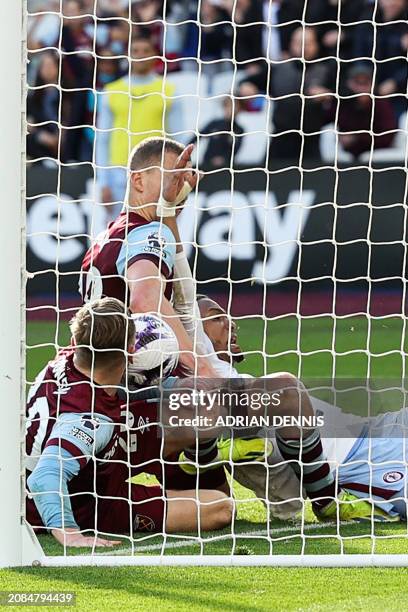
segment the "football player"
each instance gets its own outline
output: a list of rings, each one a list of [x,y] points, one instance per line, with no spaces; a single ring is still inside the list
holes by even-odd
[[[124,208],[120,214],[97,239],[85,255],[81,268],[80,290],[83,301],[107,296],[116,298],[128,304],[132,313],[151,313],[159,314],[173,329],[178,339],[181,363],[200,376],[215,375],[206,360],[194,355],[192,343],[171,303],[173,274],[177,258],[182,255],[183,249],[178,234],[175,209],[182,207],[188,194],[197,184],[199,174],[192,172],[190,158],[194,145],[185,147],[174,140],[159,137],[144,139],[130,154],[128,185]]]
[[[114,298],[103,298],[86,304],[78,311],[71,323],[73,345],[60,351],[39,375],[29,394],[27,405],[26,449],[27,489],[26,516],[32,527],[49,529],[58,542],[67,546],[113,546],[118,540],[100,538],[100,534],[132,536],[135,531],[155,531],[168,533],[201,529],[218,529],[230,523],[232,516],[232,503],[222,492],[192,490],[172,492],[159,486],[149,487],[127,483],[125,466],[121,459],[119,442],[120,438],[122,402],[118,394],[126,370],[128,357],[133,353],[135,345],[135,326],[123,303]],[[87,531],[95,532],[95,536],[86,535]]]
[[[356,438],[351,435],[346,437],[340,442],[332,438],[326,439],[324,449],[319,429],[299,431],[292,428],[276,429],[277,446],[283,461],[287,461],[294,471],[303,489],[296,497],[300,500],[303,494],[311,500],[314,512],[322,520],[338,519],[345,520],[371,519],[374,513],[379,520],[393,520],[395,516],[388,505],[385,509],[381,503],[377,503],[372,487],[367,494],[367,483],[363,486],[350,487],[346,471],[343,472],[344,479],[339,483],[335,467],[347,459],[352,447],[357,448]],[[198,352],[208,358],[212,367],[220,377],[242,377],[233,365],[243,358],[237,340],[236,328],[231,319],[217,303],[202,295],[200,310],[196,301],[195,288],[188,262],[185,257],[179,263],[176,273],[175,284],[175,307]],[[315,415],[315,410],[309,395],[301,382],[290,373],[278,373],[267,376],[278,385],[282,383],[282,398],[280,409],[283,414],[310,416]],[[229,457],[238,462],[243,454],[234,440],[224,440]],[[319,406],[325,410],[329,420],[336,408],[322,401]],[[367,469],[370,464],[366,458],[366,474],[372,471]],[[400,452],[398,456],[403,463],[404,459]],[[270,482],[272,494],[274,489],[274,484]],[[362,502],[360,497],[371,498]],[[398,472],[394,465],[393,472]],[[294,482],[291,478],[291,488]],[[396,493],[394,487],[392,495]],[[362,487],[365,492],[362,496]]]
[[[408,473],[407,466],[408,452],[405,438],[408,425],[408,410],[404,409],[367,419],[343,413],[339,408],[316,398],[311,399],[315,412],[325,416],[326,433],[340,431],[342,438],[323,437],[321,441],[325,462],[330,468],[330,474],[339,490],[333,501],[321,507],[312,504],[318,517],[322,519],[331,519],[337,516],[337,500],[340,520],[359,519],[390,521],[406,518],[407,493],[406,488]],[[282,509],[293,514],[299,509],[299,501],[303,494],[299,491],[301,479],[307,495],[313,500],[318,483],[304,478],[309,472],[304,471],[302,480],[298,461],[299,449],[296,444],[277,435],[277,445],[268,460],[268,472],[259,464],[234,465],[234,478],[243,485],[251,489],[262,499],[269,499],[272,504],[272,513],[283,518]],[[220,361],[219,367],[220,375],[236,377],[242,376],[235,368],[235,364],[244,358],[238,341],[237,326],[217,302],[204,295],[197,296],[205,335],[202,340],[207,345],[207,353],[212,348]],[[283,381],[287,379],[288,374],[281,374]],[[315,459],[316,463],[322,460],[322,456]],[[286,460],[294,470],[291,475],[289,466]],[[312,491],[307,489],[313,483]]]
[[[172,328],[178,340],[180,365],[198,376],[217,377],[207,359],[194,352],[192,342],[172,304],[172,279],[180,259],[183,263],[185,258],[177,227],[176,212],[182,208],[188,194],[196,186],[199,176],[191,170],[190,156],[194,147],[190,145],[186,147],[173,140],[158,137],[145,139],[130,154],[128,187],[124,209],[118,217],[94,243],[85,255],[81,269],[80,290],[84,301],[105,296],[115,297],[125,302],[133,313],[155,313],[162,317]],[[216,440],[199,443],[198,461],[210,461],[217,456]],[[224,470],[220,468],[213,476],[216,485],[225,488],[226,483]],[[187,449],[187,456],[195,456],[196,451]]]

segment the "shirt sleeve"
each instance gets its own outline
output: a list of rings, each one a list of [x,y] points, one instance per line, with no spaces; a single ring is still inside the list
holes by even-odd
[[[80,472],[80,463],[69,452],[56,446],[50,446],[45,449],[35,469],[27,479],[27,486],[40,516],[43,524],[48,529],[57,528],[78,527],[73,514],[68,488],[68,482]]]
[[[69,413],[63,413],[58,418],[53,428],[46,444],[46,448],[52,446],[60,447],[69,452],[71,456],[77,459],[81,468],[85,466],[91,458],[99,453],[105,448],[112,436],[115,425],[108,417],[99,414]]]
[[[176,242],[173,233],[167,226],[162,223],[154,221],[148,224],[134,228],[127,234],[127,239],[122,246],[116,264],[116,268],[119,275],[125,276],[128,267],[138,260],[145,259],[153,261],[160,270],[163,275],[167,278],[172,274],[175,260],[176,250]]]
[[[45,527],[49,528],[78,527],[73,514],[68,487],[68,483],[76,476],[89,460],[104,448],[112,437],[114,425],[107,417],[97,414],[92,415],[88,414],[64,413],[57,419],[45,448],[35,468],[27,480],[27,485]]]

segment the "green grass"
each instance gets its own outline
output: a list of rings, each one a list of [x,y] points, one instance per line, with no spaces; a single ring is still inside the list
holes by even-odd
[[[400,350],[407,351],[407,341],[404,337],[404,323],[401,317],[389,317],[368,321],[366,317],[347,317],[334,320],[328,317],[310,317],[299,320],[291,315],[273,320],[264,320],[259,317],[238,319],[240,343],[246,354],[246,358],[240,369],[257,376],[276,371],[288,371],[305,378],[316,377],[320,378],[333,376],[363,378],[367,377],[398,378],[402,375],[406,357]],[[27,379],[31,382],[40,368],[53,354],[58,346],[64,346],[69,340],[68,325],[63,322],[58,326],[54,323],[38,321],[29,323],[27,331]]]
[[[406,343],[403,338],[403,322],[401,318],[395,317],[372,319],[369,323],[366,317],[346,317],[335,320],[328,317],[310,317],[299,320],[291,315],[267,321],[260,318],[246,319],[239,321],[241,345],[248,353],[243,370],[259,376],[274,371],[288,371],[298,375],[302,378],[343,377],[357,378],[374,377],[400,377],[403,372],[404,358],[400,352],[406,348]]]
[[[396,612],[406,609],[408,600],[408,569],[322,569],[216,568],[138,568],[124,568],[36,569],[3,570],[0,574],[0,590],[28,590],[77,591],[77,609],[86,611],[117,610],[154,612],[169,611],[188,612],[192,610],[232,612],[278,611],[327,612],[373,611]],[[39,608],[29,608],[34,611]]]
[[[408,569],[284,569],[262,568],[138,568],[43,569],[39,568],[0,571],[0,590],[72,590],[78,592],[78,608],[100,610],[115,609],[156,610],[303,610],[401,610],[408,606]],[[278,371],[289,371],[305,379],[326,377],[400,379],[405,373],[406,338],[402,319],[395,317],[368,321],[366,317],[350,317],[334,320],[328,317],[303,318],[284,317],[271,321],[255,318],[239,320],[241,345],[248,354],[240,370],[257,375]],[[301,554],[360,553],[408,553],[407,527],[402,525],[375,525],[374,535],[369,525],[318,525],[273,521],[267,526],[267,511],[251,492],[234,484],[238,512],[234,527],[234,539],[230,530],[204,535],[203,553],[207,555],[218,554]],[[61,324],[57,334],[56,325],[46,322],[30,322],[27,332],[27,379],[30,383],[58,346],[64,345],[68,339],[67,325]],[[142,536],[133,542],[125,539],[120,546],[121,554],[198,554],[202,551],[196,539],[174,536],[167,539],[166,544],[160,536]],[[63,550],[50,536],[43,536],[40,541],[48,555],[62,554]],[[75,554],[90,552],[79,550]]]

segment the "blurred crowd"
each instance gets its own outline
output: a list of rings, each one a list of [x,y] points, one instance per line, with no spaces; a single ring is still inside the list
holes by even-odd
[[[338,147],[353,160],[365,153],[395,147],[406,114],[407,96],[408,0],[41,0],[28,0],[30,17],[28,22],[29,80],[28,112],[29,128],[27,150],[30,157],[58,158],[63,161],[94,161],[107,171],[100,176],[105,201],[121,199],[123,171],[129,148],[145,137],[166,131],[185,141],[194,140],[198,135],[183,133],[183,108],[180,102],[180,74],[189,75],[197,71],[206,78],[206,96],[216,95],[212,84],[234,72],[233,82],[216,115],[207,117],[199,132],[207,141],[204,164],[213,168],[232,165],[245,135],[240,116],[268,111],[269,144],[266,156],[269,163],[297,160],[297,164],[323,157],[321,136],[325,126],[332,125]],[[112,165],[118,172],[107,172]]]

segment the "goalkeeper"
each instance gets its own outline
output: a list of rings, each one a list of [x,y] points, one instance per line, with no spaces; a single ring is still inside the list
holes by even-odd
[[[322,437],[322,448],[333,479],[337,479],[340,492],[335,498],[340,502],[339,515],[341,519],[375,519],[381,521],[392,521],[406,518],[406,487],[408,453],[405,438],[408,426],[408,412],[407,408],[368,419],[344,413],[337,407],[316,398],[310,398],[316,414],[324,415],[326,431],[338,429],[343,435],[350,431],[349,436],[335,439]],[[272,504],[272,513],[283,518],[280,507],[295,511],[298,505],[294,498],[300,498],[300,471],[298,461],[299,451],[294,443],[285,440],[277,433],[277,445],[268,460],[269,483],[267,487],[267,475],[262,465],[234,465],[234,478],[243,485],[255,491],[258,497],[265,499],[269,492],[269,500]],[[204,330],[203,340],[207,343],[208,353],[213,349],[220,363],[213,366],[219,368],[220,375],[240,376],[233,364],[243,359],[237,336],[237,328],[219,304],[206,296],[197,296]],[[323,519],[332,518],[336,503],[329,503],[325,508],[317,507],[317,516]],[[307,464],[304,468],[303,485],[313,501],[316,492],[315,488],[307,490],[311,480],[304,477],[308,475]],[[285,470],[282,475],[275,467],[284,468],[286,459],[294,469],[292,478]],[[280,378],[286,383],[290,375],[285,373],[272,375]],[[355,435],[356,426],[360,435]]]
[[[327,438],[322,440],[317,429],[302,437],[289,436],[281,430],[276,432],[277,447],[268,460],[269,483],[267,487],[266,474],[261,465],[234,465],[234,477],[245,486],[254,490],[259,497],[265,500],[268,491],[273,513],[279,516],[279,509],[283,501],[289,501],[282,513],[294,514],[300,507],[303,494],[310,498],[315,514],[322,520],[370,520],[373,516],[376,520],[391,521],[406,516],[404,485],[405,487],[407,453],[405,449],[404,428],[408,426],[408,412],[404,410],[379,417],[373,424],[374,436],[370,438],[370,423],[360,422],[358,437],[354,433],[342,439]],[[242,377],[233,365],[243,358],[238,342],[236,328],[220,305],[205,296],[199,296],[199,311],[194,290],[194,284],[188,262],[179,260],[175,270],[175,309],[179,314],[200,353],[207,356],[212,366],[220,377]],[[296,390],[301,389],[302,414],[319,412],[325,415],[325,423],[341,420],[347,430],[349,417],[337,408],[319,400],[311,399],[302,385],[292,374],[280,373],[269,376],[295,389],[295,398],[291,392],[282,395],[288,408],[293,399],[299,412],[299,396]],[[296,480],[285,471],[279,484],[278,471],[269,468],[270,464],[281,466],[288,461]],[[220,445],[227,444],[230,456],[234,461],[234,449],[230,452],[231,441],[226,441]],[[381,437],[383,430],[391,432]],[[245,441],[235,440],[234,445]]]

